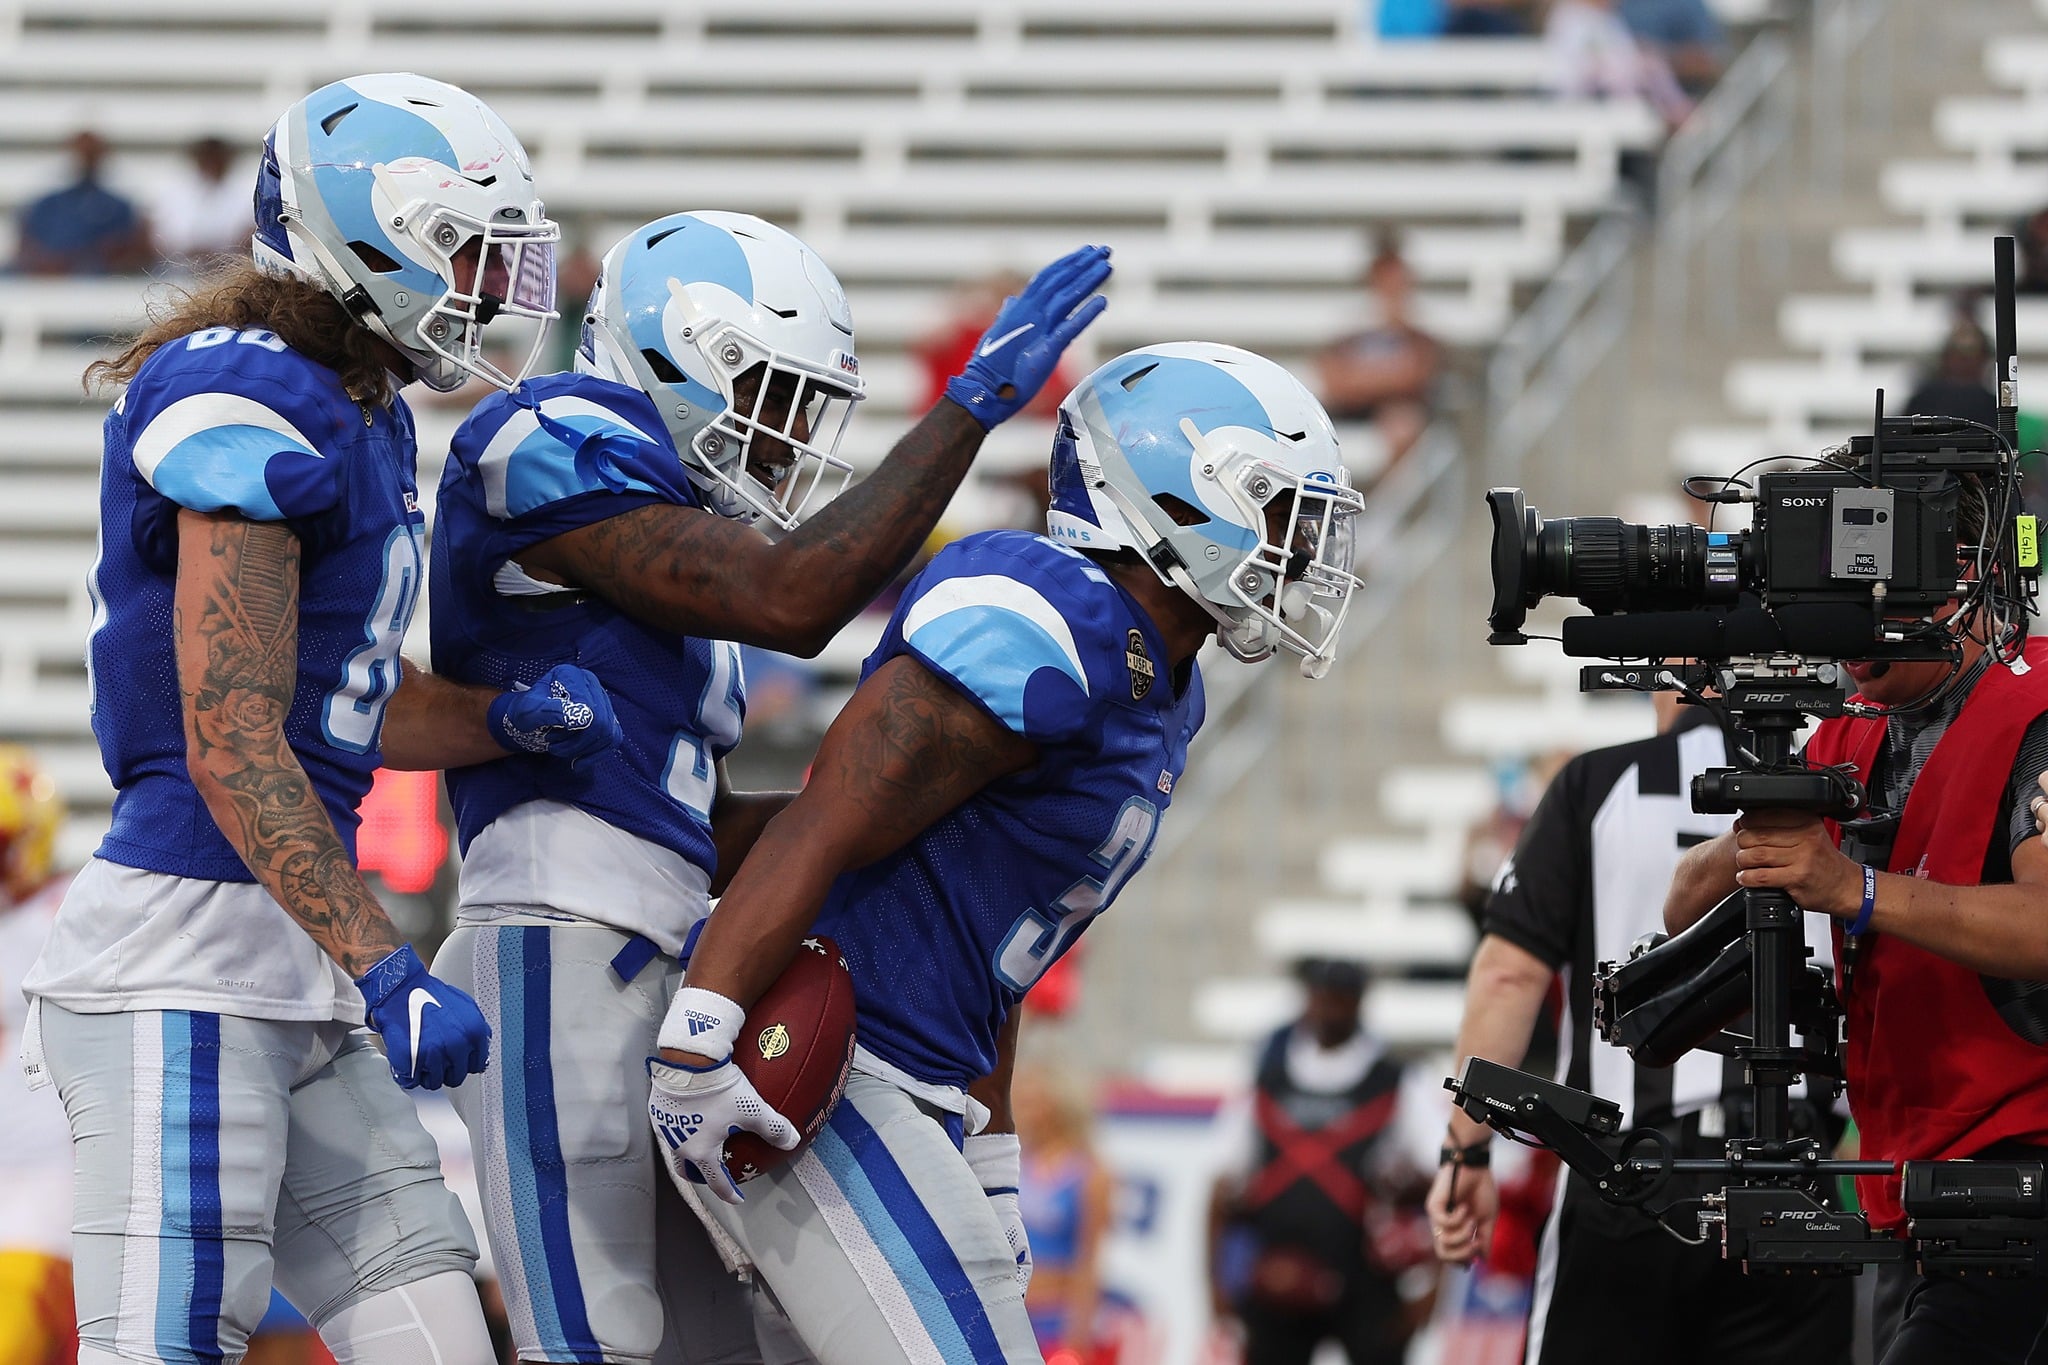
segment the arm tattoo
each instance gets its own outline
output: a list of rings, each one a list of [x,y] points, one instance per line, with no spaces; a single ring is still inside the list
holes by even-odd
[[[816,652],[908,564],[934,528],[980,447],[982,429],[957,405],[943,401],[899,441],[882,465],[780,541],[709,513],[663,504],[642,506],[545,542],[525,557],[598,594],[621,611],[658,628],[801,652]]]
[[[844,755],[834,764],[844,796],[862,810],[869,825],[868,841],[893,849],[902,845],[992,781],[1030,765],[1037,758],[1034,744],[1008,731],[927,669],[906,658],[884,666],[870,681],[883,687],[846,728]]]
[[[190,771],[220,829],[256,877],[324,951],[354,978],[403,942],[352,864],[284,732],[296,688],[300,550],[296,537],[282,527],[187,512],[180,515],[180,559],[173,623]]]

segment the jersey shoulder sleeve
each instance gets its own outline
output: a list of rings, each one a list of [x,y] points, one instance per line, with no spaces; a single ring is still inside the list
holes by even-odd
[[[290,349],[268,331],[213,328],[167,342],[146,361],[120,402],[134,468],[153,490],[172,503],[201,512],[231,512],[256,521],[285,521],[315,516],[337,506],[345,480],[343,434],[350,419],[361,424],[360,408],[348,398],[335,372]]]
[[[1114,609],[1121,599],[1100,569],[1084,557],[1040,537],[1020,532],[990,532],[965,538],[941,551],[907,589],[877,662],[894,653],[907,653],[953,684],[1011,731],[1035,742],[1056,742],[1086,731],[1106,691],[1109,670],[1103,659],[1115,632]]]
[[[451,455],[465,478],[474,480],[481,505],[493,520],[524,527],[535,540],[609,518],[624,510],[620,497],[638,503],[664,501],[695,507],[697,501],[665,427],[651,401],[635,390],[590,376],[564,372],[525,382],[514,392],[489,395],[464,422],[453,440]]]

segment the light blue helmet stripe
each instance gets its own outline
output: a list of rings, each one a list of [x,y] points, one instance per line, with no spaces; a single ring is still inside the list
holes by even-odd
[[[412,289],[439,293],[443,283],[436,273],[413,263],[388,233],[372,207],[372,195],[362,188],[350,189],[351,178],[371,176],[373,166],[404,156],[422,157],[451,167],[461,165],[447,138],[432,122],[406,109],[363,94],[344,82],[335,82],[307,98],[304,110],[308,154],[321,203],[343,242],[362,241],[384,253],[403,267],[386,278]],[[352,104],[356,106],[328,133],[321,128],[323,121]]]
[[[753,300],[753,275],[742,245],[729,231],[685,212],[652,222],[635,233],[636,247],[623,257],[613,296],[623,311],[636,347],[669,354],[662,332],[663,315],[670,302],[670,278],[720,285],[744,300]],[[706,395],[698,401],[719,401],[707,390],[692,384]],[[652,248],[638,244],[657,238]]]

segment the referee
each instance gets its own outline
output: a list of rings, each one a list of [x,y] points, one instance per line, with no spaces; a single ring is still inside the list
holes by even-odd
[[[1740,1064],[1714,1054],[1693,1051],[1668,1070],[1639,1067],[1623,1049],[1595,1043],[1589,1019],[1594,963],[1621,960],[1637,937],[1662,930],[1662,903],[1680,852],[1730,829],[1733,817],[1696,814],[1688,800],[1693,775],[1727,763],[1722,733],[1706,713],[1659,692],[1657,737],[1580,754],[1559,771],[1495,883],[1470,972],[1457,1052],[1513,1066],[1521,1062],[1554,979],[1563,980],[1559,1081],[1621,1104],[1625,1127],[1654,1127],[1672,1139],[1679,1155],[1720,1156],[1726,1136],[1748,1132],[1750,1103]],[[1586,1361],[1843,1365],[1850,1360],[1853,1292],[1847,1280],[1744,1276],[1713,1244],[1687,1245],[1635,1209],[1607,1206],[1577,1174],[1567,1173],[1540,1240],[1525,1365],[1579,1365]],[[1485,1252],[1499,1202],[1487,1160],[1490,1131],[1454,1109],[1429,1209],[1440,1257],[1462,1264]],[[1815,1131],[1823,1118],[1795,1092],[1794,1122]],[[1828,962],[1825,926],[1808,940]]]

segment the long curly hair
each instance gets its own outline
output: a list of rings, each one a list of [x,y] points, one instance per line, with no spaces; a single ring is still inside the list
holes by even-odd
[[[130,382],[142,365],[158,348],[181,337],[210,328],[266,329],[303,356],[335,371],[349,396],[359,403],[386,404],[395,396],[395,383],[389,367],[394,353],[387,344],[355,320],[332,294],[299,279],[265,273],[250,260],[230,260],[219,265],[189,287],[151,305],[146,326],[120,354],[94,362],[83,373],[86,389]]]

